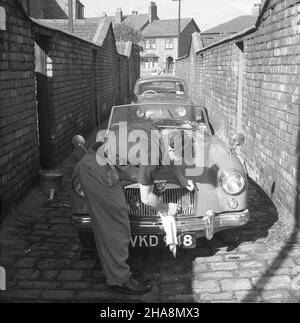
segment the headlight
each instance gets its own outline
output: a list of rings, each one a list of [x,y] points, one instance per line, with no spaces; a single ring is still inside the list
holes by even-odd
[[[78,196],[83,197],[84,197],[84,193],[81,187],[80,181],[79,177],[75,177],[73,180],[72,185],[73,189],[76,193]]]
[[[185,117],[187,113],[187,112],[186,108],[182,107],[179,107],[177,110],[178,115],[181,117]]]
[[[219,181],[222,188],[227,194],[232,195],[236,195],[240,194],[245,187],[245,179],[243,175],[237,171],[233,170],[228,170],[230,171],[225,171],[220,177]]]

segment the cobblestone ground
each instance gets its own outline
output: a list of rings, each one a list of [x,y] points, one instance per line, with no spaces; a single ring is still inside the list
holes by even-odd
[[[106,285],[95,250],[83,251],[77,233],[70,223],[71,211],[68,204],[68,193],[70,174],[74,165],[72,161],[66,160],[61,168],[64,172],[64,189],[55,202],[51,202],[38,190],[33,190],[26,199],[15,209],[1,229],[0,234],[0,264],[7,269],[7,291],[0,293],[0,301],[6,302],[162,302],[298,302],[300,298],[300,245],[283,240],[282,229],[283,225],[278,221],[276,210],[268,199],[254,184],[250,184],[249,201],[252,218],[249,224],[243,229],[240,241],[233,245],[227,246],[217,238],[209,242],[200,239],[197,249],[187,250],[179,250],[177,258],[173,258],[167,249],[134,249],[131,253],[130,262],[133,267],[144,271],[146,275],[154,279],[154,287],[152,292],[142,297],[128,296],[113,292]]]

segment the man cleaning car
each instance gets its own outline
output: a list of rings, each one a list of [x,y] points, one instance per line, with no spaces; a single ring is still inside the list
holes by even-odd
[[[97,142],[88,152],[83,158],[80,163],[79,170],[80,181],[91,213],[92,223],[99,258],[108,283],[113,290],[130,294],[143,294],[151,291],[152,286],[151,283],[133,275],[127,262],[128,256],[128,250],[131,236],[129,219],[128,217],[125,198],[120,180],[122,173],[126,168],[119,165],[123,163],[119,159],[116,165],[110,162],[107,156],[107,163],[99,163],[98,158],[104,158],[96,152],[101,147],[101,143]],[[142,202],[157,209],[163,216],[175,216],[177,208],[176,204],[161,202],[158,197],[154,194],[153,189],[155,174],[161,166],[159,165],[140,165],[138,173],[138,181],[140,184]],[[148,132],[157,129],[153,123],[145,121],[130,125],[127,131],[138,130],[142,130]],[[193,191],[193,185],[191,181],[187,181],[176,166],[171,167],[177,175],[180,183],[189,189]]]

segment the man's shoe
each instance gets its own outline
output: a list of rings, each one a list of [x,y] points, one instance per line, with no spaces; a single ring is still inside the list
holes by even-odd
[[[148,293],[152,290],[152,284],[150,283],[140,282],[136,280],[133,276],[130,276],[126,282],[123,285],[119,286],[111,286],[111,289],[115,291],[132,295],[140,295]]]
[[[143,272],[138,270],[132,270],[131,268],[132,276],[132,277],[140,283],[146,284],[150,284],[152,280],[148,278],[145,278]]]

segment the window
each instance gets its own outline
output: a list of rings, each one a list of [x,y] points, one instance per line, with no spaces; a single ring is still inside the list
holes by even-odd
[[[184,86],[184,84],[180,82],[164,81],[153,81],[149,82],[145,82],[140,84],[138,91],[138,96],[146,91],[150,90],[154,91],[158,93],[173,94],[180,95],[184,95],[185,91]]]
[[[46,19],[46,9],[41,9],[41,19]]]
[[[76,8],[75,19],[84,19],[84,6],[79,2],[81,1],[76,1]]]
[[[165,45],[165,49],[173,49],[174,47],[173,39],[166,39]]]
[[[151,39],[153,40],[146,40],[146,49],[156,49],[156,40],[155,40]]]
[[[6,12],[4,8],[5,7],[0,7],[0,30],[6,30]]]

